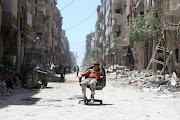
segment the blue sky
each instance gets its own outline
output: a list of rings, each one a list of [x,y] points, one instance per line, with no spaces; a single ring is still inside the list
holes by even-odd
[[[78,58],[77,59],[77,64],[80,66],[84,57],[85,52],[86,40],[86,35],[90,33],[95,31],[95,25],[97,18],[97,11],[96,13],[83,23],[80,25],[68,30],[66,30],[66,35],[68,38],[70,45],[70,50],[77,53]],[[100,5],[100,0],[75,0],[73,3],[62,11],[61,12],[63,19],[63,24],[62,28],[65,29],[66,29],[75,25],[79,23],[85,19],[90,15],[97,10],[97,6]],[[70,3],[73,0],[57,0],[58,4],[57,6],[60,10]]]

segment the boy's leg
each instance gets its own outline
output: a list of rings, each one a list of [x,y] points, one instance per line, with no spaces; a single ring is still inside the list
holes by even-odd
[[[85,104],[87,99],[86,94],[86,87],[89,82],[89,80],[87,79],[81,82],[82,92],[82,93],[84,97],[84,102]]]
[[[10,82],[6,82],[6,87],[8,88],[12,88],[13,90],[13,86],[11,85],[14,85]]]
[[[90,82],[91,93],[92,101],[94,101],[95,90],[97,81],[97,79],[92,79]]]

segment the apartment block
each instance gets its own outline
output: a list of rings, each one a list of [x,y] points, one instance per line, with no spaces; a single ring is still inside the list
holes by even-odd
[[[51,58],[56,65],[65,64],[64,61],[70,58],[69,43],[64,31],[62,29],[62,22],[63,18],[60,11],[56,6],[57,4],[57,0],[0,0],[3,2],[2,17],[2,22],[0,36],[0,64],[14,67],[16,66],[17,46],[17,27],[18,11],[20,12],[20,20],[21,42],[21,66],[26,65],[31,63],[42,64],[48,64]],[[68,57],[64,58],[66,52],[68,52]],[[70,64],[69,61],[66,64]],[[20,8],[19,11],[18,7]]]

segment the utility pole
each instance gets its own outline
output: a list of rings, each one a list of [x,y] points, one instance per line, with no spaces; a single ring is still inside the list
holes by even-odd
[[[20,8],[21,4],[21,0],[18,0],[18,10],[17,23],[18,21],[17,26],[17,49],[16,64],[16,72],[20,74],[20,70],[21,60],[21,38],[20,23],[20,12],[21,6]]]

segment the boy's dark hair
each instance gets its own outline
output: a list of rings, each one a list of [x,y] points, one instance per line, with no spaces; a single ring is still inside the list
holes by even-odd
[[[16,76],[20,77],[21,76],[17,73],[15,73],[14,76]]]
[[[99,63],[94,63],[94,67],[95,65],[99,66]]]

